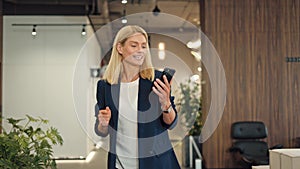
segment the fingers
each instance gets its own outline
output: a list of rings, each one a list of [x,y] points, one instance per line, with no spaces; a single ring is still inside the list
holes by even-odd
[[[165,88],[164,90],[165,86],[164,83],[159,80],[157,80],[154,82],[154,86],[156,86],[152,88],[155,93],[160,97],[165,96],[163,95],[167,95]]]
[[[159,85],[154,85],[157,87],[159,87],[165,89],[170,88],[170,83],[168,81],[166,76],[164,74],[163,76],[163,80],[162,80],[158,78],[155,79],[155,82]]]
[[[166,86],[170,86],[172,82],[172,81],[173,77],[170,82],[168,80],[166,76],[167,75],[163,75],[164,82]]]
[[[165,75],[163,77],[164,82],[163,83],[160,79],[156,79],[154,83],[153,92],[157,94],[159,98],[160,103],[163,105],[169,102],[170,88],[171,88],[170,84],[167,79]]]
[[[110,118],[111,118],[111,111],[109,107],[107,106],[105,109],[99,110],[98,118],[99,122],[102,126],[108,126]]]
[[[157,90],[155,90],[161,93],[164,94],[164,93],[169,95],[171,86],[170,87],[170,83],[168,81],[166,76],[164,74],[163,77],[163,81],[164,81],[163,83],[160,79],[156,79],[154,83],[155,86]]]

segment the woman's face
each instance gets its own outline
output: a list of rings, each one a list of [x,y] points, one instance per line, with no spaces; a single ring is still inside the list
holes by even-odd
[[[122,61],[131,65],[136,66],[140,66],[143,64],[145,57],[146,53],[147,43],[146,39],[144,35],[140,33],[135,33],[137,34],[134,34],[127,39],[123,45],[119,43],[117,47],[118,51],[122,56]]]

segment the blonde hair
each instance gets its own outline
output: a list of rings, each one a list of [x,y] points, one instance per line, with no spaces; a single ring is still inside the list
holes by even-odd
[[[154,77],[154,70],[152,65],[151,58],[148,41],[148,36],[144,29],[138,26],[134,25],[129,25],[120,29],[116,36],[114,40],[111,57],[109,63],[103,76],[103,80],[104,78],[108,83],[113,84],[117,84],[119,80],[119,78],[123,70],[122,60],[122,56],[118,53],[117,46],[119,42],[121,45],[125,45],[124,44],[128,38],[134,34],[139,33],[140,33],[145,36],[147,43],[145,60],[144,61],[140,68],[140,77],[146,79],[153,81]]]

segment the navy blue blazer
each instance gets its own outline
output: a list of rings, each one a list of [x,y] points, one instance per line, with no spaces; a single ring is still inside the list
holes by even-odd
[[[176,125],[178,117],[174,102],[174,97],[170,97],[173,109],[175,110],[176,116],[174,122],[170,125],[164,123],[158,97],[152,90],[153,82],[142,78],[139,79],[138,106],[138,139],[139,167],[141,169],[180,169],[179,165],[168,136],[168,129],[172,128]],[[109,125],[108,133],[110,136],[110,150],[108,153],[108,169],[115,169],[116,157],[116,134],[118,126],[118,119],[119,113],[118,109],[119,105],[119,98],[120,84],[116,84],[112,85],[103,80],[99,80],[97,86],[97,104],[100,109],[105,109],[106,106],[110,107],[112,113]],[[103,137],[107,136],[107,134],[100,133],[97,128],[99,123],[97,116],[99,111],[95,111],[96,120],[95,125],[95,130],[96,134]],[[155,70],[155,76],[156,78],[160,76],[161,72]]]

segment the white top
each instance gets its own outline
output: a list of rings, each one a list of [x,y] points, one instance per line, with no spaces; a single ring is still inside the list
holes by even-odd
[[[138,93],[139,79],[135,80],[135,81],[127,83],[121,83],[120,87],[119,108],[119,114],[117,134],[116,152],[122,164],[125,169],[138,169],[138,149],[137,116],[138,112],[137,108],[138,98]],[[116,168],[122,169],[121,165],[120,165],[118,160],[116,160]]]

